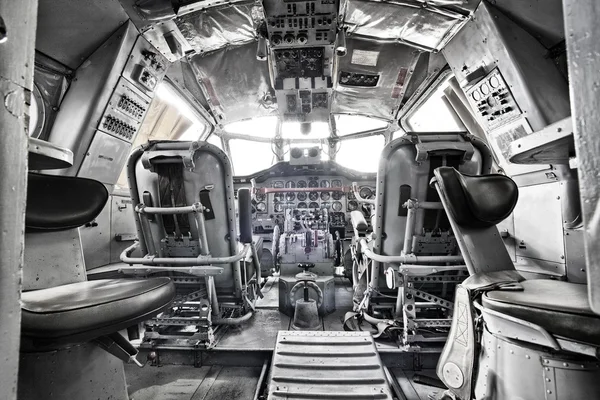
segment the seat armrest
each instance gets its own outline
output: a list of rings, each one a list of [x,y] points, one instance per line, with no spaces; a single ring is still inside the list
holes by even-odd
[[[356,210],[351,212],[351,220],[354,231],[356,236],[364,236],[368,227],[367,221],[366,220],[362,212]]]

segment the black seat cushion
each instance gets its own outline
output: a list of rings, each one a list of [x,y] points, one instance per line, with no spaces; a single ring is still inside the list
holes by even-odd
[[[582,342],[600,345],[600,317],[596,316],[590,308],[587,295],[587,286],[568,282],[549,280],[526,280],[519,283],[523,287],[523,291],[506,291],[498,290],[487,292],[482,298],[483,306],[492,310],[536,324],[553,334]]]
[[[88,341],[103,335],[113,333],[147,319],[166,309],[174,299],[175,293],[174,284],[166,277],[141,280],[127,279],[109,279],[81,282],[22,293],[22,336],[50,341]]]
[[[441,167],[434,170],[435,177],[448,201],[448,211],[459,226],[478,228],[486,228],[497,224],[509,216],[516,205],[518,198],[518,188],[514,181],[506,176],[497,174],[476,176],[463,175],[452,167]]]
[[[108,199],[108,191],[102,183],[89,179],[76,177],[56,176],[29,173],[26,215],[26,226],[29,231],[35,230],[52,231],[76,228],[94,220],[102,210]]]

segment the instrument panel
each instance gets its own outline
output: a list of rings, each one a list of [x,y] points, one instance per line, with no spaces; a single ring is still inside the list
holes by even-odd
[[[296,212],[310,212],[316,210],[327,210],[330,216],[343,225],[350,224],[350,217],[349,213],[361,207],[351,190],[351,181],[345,177],[333,176],[300,176],[298,177],[287,177],[269,178],[256,187],[257,191],[255,195],[255,214],[257,219],[272,221],[272,226],[283,224],[286,210],[292,209]],[[359,182],[361,198],[370,199],[374,198],[375,194],[374,182]],[[277,193],[269,192],[270,189],[278,189]]]

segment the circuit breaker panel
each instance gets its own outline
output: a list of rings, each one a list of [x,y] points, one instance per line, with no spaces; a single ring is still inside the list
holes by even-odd
[[[115,184],[131,148],[133,142],[142,125],[157,86],[165,76],[169,61],[161,54],[142,36],[137,31],[131,23],[127,23],[110,37],[101,47],[88,58],[76,72],[76,76],[61,106],[61,110],[49,136],[49,141],[59,146],[71,149],[75,155],[73,167],[55,172],[62,175],[77,176],[95,179],[110,187]],[[82,108],[90,111],[82,114]]]
[[[284,122],[293,121],[303,123],[322,121],[328,121],[331,96],[333,84],[332,80],[335,42],[338,23],[337,19],[338,1],[295,1],[265,0],[264,5],[270,49],[269,59],[274,79],[274,86],[279,106],[279,112]]]

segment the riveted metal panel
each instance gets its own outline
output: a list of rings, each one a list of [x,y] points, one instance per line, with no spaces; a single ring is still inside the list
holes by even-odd
[[[575,142],[579,167],[578,168],[583,220],[588,283],[590,304],[595,313],[600,314],[600,173],[600,139],[597,128],[600,124],[600,99],[595,82],[598,82],[600,74],[598,67],[600,60],[600,26],[597,22],[600,14],[597,0],[564,0],[564,6],[567,35],[567,48],[569,55],[569,69],[573,117],[575,128]]]
[[[537,259],[543,262],[538,263],[542,271],[547,268],[552,274],[559,273],[564,276],[565,257],[561,200],[561,187],[559,181],[547,184],[530,186],[519,188],[519,200],[514,211],[515,236],[517,261],[522,257],[526,265],[535,265]],[[562,265],[558,270],[543,261]]]

